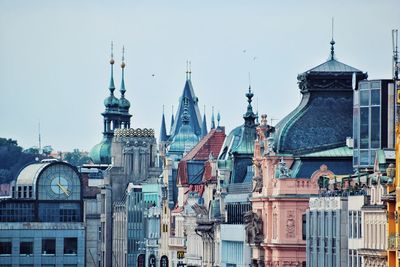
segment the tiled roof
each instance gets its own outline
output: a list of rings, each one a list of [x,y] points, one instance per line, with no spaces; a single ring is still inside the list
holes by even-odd
[[[184,161],[191,160],[208,160],[211,152],[216,158],[219,153],[223,143],[225,139],[225,132],[219,128],[215,129],[212,129],[205,137],[201,139],[199,143],[187,154],[185,156],[182,160]]]
[[[325,150],[311,153],[302,155],[302,156],[307,157],[352,157],[353,155],[353,150],[346,146],[341,147],[332,149]]]

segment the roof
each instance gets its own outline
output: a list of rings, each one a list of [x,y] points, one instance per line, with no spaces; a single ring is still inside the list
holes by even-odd
[[[175,118],[176,118],[172,126],[170,135],[172,139],[179,131],[182,126],[182,121],[180,119],[184,111],[185,104],[183,103],[187,98],[188,102],[188,110],[190,117],[189,125],[191,126],[195,134],[199,137],[201,136],[201,127],[202,121],[199,108],[198,107],[198,100],[194,93],[193,87],[190,79],[187,79],[184,87],[183,91],[179,104]]]
[[[342,146],[337,148],[329,149],[321,151],[315,152],[310,153],[301,155],[303,157],[317,157],[315,158],[324,157],[352,157],[353,155],[353,150],[346,146]]]
[[[31,186],[35,184],[37,178],[42,170],[51,163],[35,163],[27,166],[21,170],[17,177],[16,182],[17,185],[29,185]]]
[[[223,128],[218,128],[216,129],[211,129],[209,133],[194,147],[186,155],[182,160],[208,160],[211,152],[215,158],[218,154],[221,148],[226,136]]]
[[[307,71],[308,72],[360,72],[362,71],[355,68],[338,61],[335,59],[331,59]]]
[[[111,139],[109,138],[104,138],[100,143],[94,146],[91,150],[89,154],[89,156],[93,162],[93,163],[98,164],[110,164],[111,162]]]
[[[347,159],[331,159],[327,158],[305,159],[300,160],[297,164],[292,167],[292,174],[293,178],[310,178],[314,172],[320,169],[321,165],[326,165],[330,171],[331,171],[336,175],[344,175],[353,173],[353,169],[352,158],[350,157]]]

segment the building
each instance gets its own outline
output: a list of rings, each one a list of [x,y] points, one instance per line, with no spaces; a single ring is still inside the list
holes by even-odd
[[[309,251],[315,244],[311,246],[305,235],[306,219],[306,214],[311,196],[317,196],[319,189],[319,180],[321,176],[331,177],[352,173],[352,150],[346,146],[346,138],[352,136],[353,93],[352,86],[353,74],[356,82],[364,79],[368,76],[361,71],[335,60],[334,42],[332,39],[330,57],[327,61],[297,76],[302,99],[298,107],[284,118],[273,128],[267,124],[266,115],[257,131],[257,140],[254,145],[254,171],[252,199],[252,213],[249,213],[247,232],[250,237],[248,241],[252,247],[252,263],[260,266],[289,265],[306,265],[306,246]],[[263,234],[263,238],[257,238],[256,232]]]
[[[202,136],[202,130],[201,128],[202,122],[198,105],[198,99],[195,95],[191,80],[191,71],[186,71],[186,80],[182,94],[180,98],[178,109],[175,118],[172,116],[170,133],[168,136],[166,131],[165,117],[163,113],[160,134],[160,154],[163,165],[163,195],[161,219],[162,228],[160,242],[160,260],[172,266],[182,264],[182,259],[186,249],[184,230],[184,217],[180,215],[182,205],[179,206],[179,193],[177,184],[178,172],[178,165],[180,161],[199,142]]]
[[[83,220],[82,181],[79,173],[75,167],[69,164],[55,160],[46,160],[28,165],[21,170],[12,186],[12,196],[0,199],[0,266],[85,266],[85,227]]]
[[[353,164],[355,168],[373,168],[375,161],[375,156],[378,149],[383,148],[394,149],[395,129],[394,121],[395,111],[395,98],[394,85],[392,80],[364,80],[359,82],[358,86],[358,90],[354,90],[353,125],[353,142],[354,149]]]
[[[93,163],[98,164],[111,164],[111,144],[115,129],[123,128],[126,129],[130,128],[130,121],[131,115],[129,114],[130,102],[125,97],[125,91],[126,93],[124,78],[125,63],[124,60],[124,49],[123,51],[121,67],[122,77],[120,90],[121,96],[119,100],[114,94],[115,88],[113,68],[115,62],[113,56],[113,44],[111,44],[111,57],[110,61],[111,73],[109,88],[110,95],[104,100],[105,111],[101,114],[103,117],[103,140],[92,148],[89,155]]]

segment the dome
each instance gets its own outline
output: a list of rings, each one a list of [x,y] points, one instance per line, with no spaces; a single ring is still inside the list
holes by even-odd
[[[110,108],[118,108],[119,104],[119,100],[113,95],[111,95],[105,99],[104,102],[105,107]]]
[[[193,132],[193,130],[190,125],[186,124],[183,124],[178,133],[173,139],[169,148],[169,153],[173,152],[177,152],[181,153],[190,151],[199,141],[199,137]]]
[[[89,156],[94,164],[110,164],[111,162],[111,140],[107,139],[103,139],[103,141],[92,148],[89,154]]]
[[[119,108],[123,110],[129,110],[130,106],[130,102],[125,98],[121,98],[119,101]]]

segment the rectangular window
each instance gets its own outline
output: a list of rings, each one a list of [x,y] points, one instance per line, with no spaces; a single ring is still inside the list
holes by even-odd
[[[373,81],[375,82],[371,82],[371,88],[374,89],[380,89],[381,87],[381,82],[379,81]]]
[[[64,254],[71,255],[76,255],[77,253],[77,238],[64,238]]]
[[[369,147],[369,108],[367,107],[362,107],[364,108],[360,108],[360,147],[361,149],[364,148],[368,149]]]
[[[359,85],[360,90],[370,89],[369,88],[369,82],[360,82]]]
[[[371,105],[380,105],[380,90],[371,90]]]
[[[357,230],[358,230],[357,223],[358,221],[357,216],[357,212],[355,211],[353,211],[353,238],[357,238],[358,235]]]
[[[363,165],[364,166],[369,164],[369,151],[367,150],[361,150],[360,153],[360,165]]]
[[[56,240],[54,239],[43,239],[42,242],[42,254],[45,255],[55,255]]]
[[[371,148],[379,148],[380,146],[380,108],[379,106],[377,107],[371,107]]]
[[[20,254],[23,255],[33,255],[33,240],[21,240],[20,245]]]
[[[369,106],[369,97],[370,91],[368,90],[364,91],[361,91],[360,94],[360,106]]]
[[[11,249],[12,247],[12,243],[11,239],[0,239],[0,255],[11,255],[12,251]]]
[[[303,214],[302,217],[302,240],[306,240],[306,214]]]
[[[353,230],[352,224],[353,220],[352,219],[352,213],[353,212],[349,211],[348,216],[348,237],[351,238],[352,238],[352,228]]]

